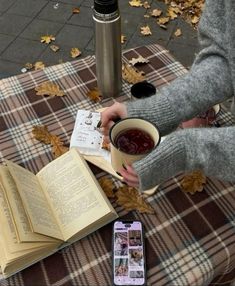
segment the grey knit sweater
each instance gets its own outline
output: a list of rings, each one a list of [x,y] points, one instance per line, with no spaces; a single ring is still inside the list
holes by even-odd
[[[158,94],[147,99],[127,103],[128,116],[139,116],[147,119],[155,123],[159,128],[162,135],[165,135],[171,132],[161,144],[145,158],[133,164],[133,166],[139,176],[141,189],[148,189],[153,186],[162,182],[181,171],[191,171],[197,169],[202,169],[207,176],[217,177],[222,180],[235,181],[235,127],[187,129],[173,132],[180,122],[190,119],[214,105],[234,96],[235,94],[235,0],[207,0],[199,27],[199,39],[202,48],[195,61],[191,69],[187,75],[174,81],[173,83],[161,89]]]

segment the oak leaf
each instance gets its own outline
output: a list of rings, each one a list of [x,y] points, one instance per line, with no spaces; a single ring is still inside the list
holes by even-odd
[[[77,48],[72,48],[70,52],[72,58],[75,58],[81,55],[81,51]]]
[[[79,14],[80,13],[80,9],[77,7],[76,7],[72,9],[72,13],[75,14]]]
[[[50,142],[52,146],[52,152],[54,156],[54,158],[57,158],[67,152],[69,149],[68,147],[64,146],[64,144],[59,137],[55,135],[51,135],[51,142]]]
[[[203,173],[202,171],[198,170],[195,171],[185,175],[180,184],[183,191],[187,193],[194,194],[194,193],[203,191],[204,186],[206,183],[206,177]]]
[[[151,206],[139,193],[135,188],[126,186],[124,186],[118,188],[116,194],[117,199],[116,202],[127,210],[129,211],[132,210],[136,210],[140,212],[141,213],[147,213],[152,214],[154,213],[154,209]]]
[[[135,83],[140,82],[146,80],[145,76],[143,71],[139,71],[130,65],[124,64],[123,63],[122,70],[122,77],[126,82],[134,84]]]
[[[45,36],[41,36],[41,42],[44,43],[48,44],[52,42],[50,41],[54,41],[55,39],[56,38],[52,35],[43,35]]]
[[[162,17],[158,19],[157,22],[159,25],[164,25],[168,23],[170,19],[169,17]]]
[[[115,187],[113,181],[110,179],[105,177],[101,177],[103,178],[98,179],[98,181],[101,187],[109,199],[110,198],[115,198],[115,192],[114,194]]]
[[[141,0],[131,0],[133,1],[129,1],[130,6],[135,7],[139,7],[143,6],[143,2],[142,4]]]
[[[133,66],[137,64],[142,64],[150,62],[149,61],[149,60],[145,58],[140,55],[141,56],[136,57],[138,58],[131,58],[133,59],[129,60],[129,63],[133,65]]]
[[[158,9],[154,9],[153,11],[152,9],[151,16],[154,17],[158,17],[162,14],[162,10]]]
[[[48,130],[47,126],[39,125],[35,126],[33,126],[33,128],[32,132],[34,136],[34,138],[41,142],[46,144],[50,144],[51,140],[51,135]]]
[[[146,26],[141,27],[141,34],[145,36],[149,35],[153,34],[152,33],[149,26],[148,25]]]
[[[35,88],[36,94],[36,95],[40,95],[57,96],[64,96],[65,94],[60,88],[57,84],[47,81],[49,82],[45,82]]]
[[[94,88],[88,91],[87,95],[92,101],[97,102],[101,101],[102,97],[97,87]]]
[[[181,29],[178,28],[175,32],[174,34],[177,38],[178,37],[182,35]]]
[[[35,62],[34,67],[35,70],[40,70],[45,68],[45,64],[41,61],[37,61],[39,62]]]
[[[55,45],[50,45],[50,49],[54,52],[56,52],[61,48],[59,46]]]
[[[179,16],[172,10],[170,8],[167,13],[167,17],[168,15],[172,21],[173,20]]]

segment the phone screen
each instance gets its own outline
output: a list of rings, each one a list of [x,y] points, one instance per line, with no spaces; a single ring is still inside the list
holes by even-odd
[[[113,229],[113,273],[114,285],[145,285],[145,268],[144,249],[143,232],[142,225],[140,221],[133,221],[129,222],[119,221],[115,221]]]

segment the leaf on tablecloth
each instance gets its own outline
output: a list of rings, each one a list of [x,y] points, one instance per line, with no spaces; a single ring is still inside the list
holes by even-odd
[[[180,30],[179,28],[175,31],[174,35],[177,37],[181,36],[182,34],[181,28]]]
[[[151,206],[139,193],[135,188],[126,186],[124,186],[118,188],[116,194],[117,200],[116,202],[127,210],[129,211],[131,210],[135,210],[140,212],[141,213],[147,213],[152,214],[154,213],[154,209]]]
[[[137,64],[144,64],[149,62],[149,60],[145,58],[140,55],[141,56],[136,57],[138,58],[131,58],[133,59],[129,60],[129,63],[133,65],[133,66]]]
[[[61,48],[59,46],[55,45],[50,45],[50,49],[54,52],[56,52]]]
[[[203,189],[206,183],[206,177],[203,173],[202,171],[198,170],[195,171],[185,175],[180,184],[183,191],[187,193],[194,194],[194,193],[203,191]]]
[[[115,198],[115,191],[114,193],[115,189],[116,189],[114,184],[112,180],[108,178],[104,177],[103,177],[99,179],[98,180],[98,181],[101,187],[109,199],[110,198]]]
[[[51,134],[48,130],[47,126],[39,125],[35,125],[37,126],[33,126],[33,130],[32,131],[34,138],[43,143],[49,145],[47,144],[51,144],[52,145],[52,149],[53,157],[56,158],[63,154],[69,150],[68,147],[64,146],[64,144],[58,136]]]
[[[143,71],[139,71],[130,65],[128,65],[124,63],[122,67],[122,77],[126,82],[134,84],[135,83],[140,82],[146,80],[145,76]]]
[[[77,7],[76,7],[72,9],[72,13],[75,14],[79,14],[80,13],[80,9]]]
[[[140,0],[131,0],[133,1],[129,1],[130,6],[135,7],[142,7],[143,5],[142,1]]]
[[[153,17],[157,17],[161,16],[162,12],[162,10],[158,9],[154,9],[153,11],[152,9],[151,16]]]
[[[121,35],[121,44],[124,44],[126,40],[126,36],[125,35]]]
[[[45,96],[43,95],[53,96],[64,96],[65,94],[56,83],[51,82],[47,81],[49,82],[45,82],[35,88],[36,94],[36,95],[40,95]]]
[[[152,35],[152,33],[149,26],[147,24],[146,26],[140,27],[141,31],[141,34],[145,36]]]
[[[41,42],[44,43],[48,44],[52,42],[53,41],[55,41],[55,36],[51,35],[43,35],[45,36],[41,36]]]
[[[70,52],[71,57],[74,58],[75,58],[81,55],[81,51],[77,48],[72,48]]]
[[[39,62],[35,62],[34,67],[35,70],[41,70],[45,68],[45,64],[41,61],[37,61]]]
[[[57,158],[67,152],[69,149],[68,147],[64,146],[64,144],[59,137],[55,135],[51,135],[51,142],[52,148],[52,152],[54,156],[54,158]]]
[[[51,142],[51,135],[48,130],[47,126],[39,125],[35,126],[33,126],[33,130],[32,131],[34,138],[41,142],[45,144],[50,144]]]
[[[94,88],[88,91],[87,96],[87,97],[91,99],[92,101],[97,102],[101,101],[102,97],[97,87]]]

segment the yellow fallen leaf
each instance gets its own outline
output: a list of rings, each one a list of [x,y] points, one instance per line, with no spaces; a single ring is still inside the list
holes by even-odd
[[[174,34],[177,38],[178,37],[182,35],[181,29],[178,28],[175,32]]]
[[[56,52],[61,48],[59,46],[55,45],[50,45],[50,49],[54,52]]]
[[[197,24],[199,21],[199,17],[198,16],[194,16],[191,21],[192,24]]]
[[[170,19],[169,17],[162,17],[158,19],[157,22],[159,25],[164,25],[168,23]]]
[[[143,6],[143,2],[142,4],[141,0],[131,0],[133,1],[129,1],[130,6],[135,7],[139,7]]]
[[[145,1],[143,4],[143,6],[145,9],[149,9],[150,7],[149,3],[147,2],[149,1]]]
[[[146,26],[141,27],[141,34],[143,34],[145,36],[153,34],[152,33],[149,26],[148,25]]]
[[[158,17],[162,14],[162,10],[158,9],[154,9],[153,11],[152,9],[151,16],[154,17]]]
[[[52,42],[50,41],[54,41],[55,39],[56,38],[52,35],[43,35],[45,36],[41,36],[41,42],[44,43],[48,44]]]
[[[34,65],[31,63],[27,63],[26,62],[25,67],[27,70],[31,70],[32,69]]]
[[[151,206],[139,193],[135,188],[126,186],[124,186],[118,188],[116,194],[117,199],[116,202],[128,211],[133,210],[139,211],[141,213],[145,213],[154,214],[155,211],[154,210]]]
[[[128,65],[124,63],[122,67],[122,77],[126,82],[134,84],[135,83],[140,82],[146,80],[145,76],[143,71],[139,71],[130,65]]]
[[[185,175],[180,184],[183,191],[187,193],[194,194],[194,193],[203,191],[204,186],[206,183],[206,177],[203,173],[202,171],[198,170],[195,171]]]
[[[121,35],[121,43],[124,44],[126,40],[126,36],[125,35]]]
[[[104,177],[103,177],[99,179],[98,180],[98,181],[101,187],[109,199],[110,198],[115,198],[115,192],[114,194],[115,186],[112,180],[108,178]]]
[[[97,87],[94,88],[88,91],[87,95],[92,101],[97,102],[101,101],[102,97]]]
[[[37,61],[39,62],[35,62],[34,67],[35,70],[40,70],[45,68],[45,64],[41,61]]]
[[[171,20],[173,20],[179,16],[171,9],[168,9],[167,16],[169,16]]]
[[[45,82],[35,88],[36,94],[36,95],[40,95],[57,96],[64,96],[65,94],[60,88],[57,84],[47,81],[49,82]]]
[[[75,58],[81,55],[81,51],[77,48],[72,48],[70,52],[72,58]]]

